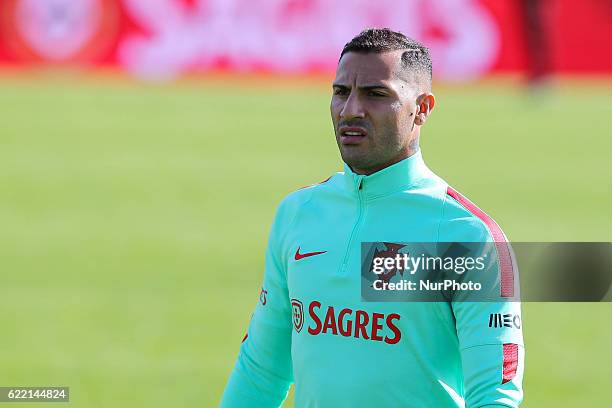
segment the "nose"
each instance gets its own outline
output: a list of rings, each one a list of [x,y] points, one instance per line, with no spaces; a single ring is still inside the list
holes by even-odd
[[[352,90],[349,95],[340,113],[340,118],[343,119],[361,118],[365,117],[365,113],[362,104],[358,95],[356,91]]]

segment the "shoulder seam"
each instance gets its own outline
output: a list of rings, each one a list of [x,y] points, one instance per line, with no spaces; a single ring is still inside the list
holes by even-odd
[[[297,191],[305,189],[312,187],[314,187],[325,183],[329,181],[333,176],[332,174],[331,176],[330,176],[324,180],[320,181],[320,182],[305,186],[302,187],[296,190]]]
[[[475,204],[467,198],[455,190],[449,185],[447,188],[447,196],[451,197],[456,201],[464,208],[483,222],[489,231],[495,242],[506,242],[508,241],[504,233],[494,219],[487,214]]]
[[[448,198],[447,190],[448,188],[448,184],[446,190],[446,192],[444,195],[442,202],[442,205],[440,217],[437,230],[436,242],[440,242],[440,233],[442,225],[444,221],[445,209]]]
[[[514,297],[515,271],[515,267],[507,238],[499,226],[494,220],[467,198],[455,190],[449,185],[446,193],[459,203],[465,209],[480,220],[484,224],[492,238],[497,252],[498,259],[500,266],[500,297]]]
[[[308,204],[312,199],[313,195],[313,191],[309,191],[308,193],[308,197],[304,199],[304,201],[303,202],[298,204],[295,209],[291,215],[291,217],[285,228],[283,228],[282,240],[284,241],[285,240],[288,233],[293,225],[299,211],[299,207],[301,207]],[[297,190],[291,193],[290,194],[290,195],[294,193],[301,190]]]

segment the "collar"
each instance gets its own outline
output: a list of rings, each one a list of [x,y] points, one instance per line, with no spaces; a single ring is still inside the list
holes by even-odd
[[[417,152],[401,161],[383,169],[370,175],[361,175],[354,173],[348,165],[344,162],[344,175],[345,185],[348,190],[356,193],[361,192],[362,196],[371,198],[381,196],[408,189],[416,184],[416,182],[426,176],[429,171],[424,162],[420,149]]]

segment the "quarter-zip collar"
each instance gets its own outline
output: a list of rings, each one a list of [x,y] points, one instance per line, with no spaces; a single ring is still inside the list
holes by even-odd
[[[354,173],[348,165],[344,162],[344,176],[346,188],[350,191],[356,192],[360,190],[362,197],[369,198],[381,196],[408,189],[415,185],[417,181],[426,176],[429,171],[422,158],[421,150],[401,161],[372,174],[367,176]]]

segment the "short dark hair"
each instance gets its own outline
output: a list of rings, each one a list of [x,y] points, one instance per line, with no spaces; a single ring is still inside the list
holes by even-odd
[[[421,43],[398,32],[393,31],[388,28],[369,28],[364,30],[345,45],[341,53],[340,60],[344,54],[349,52],[366,53],[380,53],[388,51],[405,50],[402,54],[401,59],[403,68],[424,77],[431,86],[432,74],[432,64],[429,49]]]

